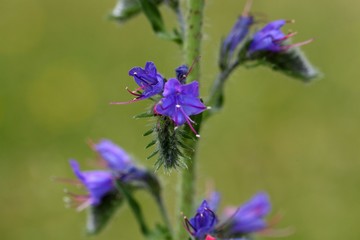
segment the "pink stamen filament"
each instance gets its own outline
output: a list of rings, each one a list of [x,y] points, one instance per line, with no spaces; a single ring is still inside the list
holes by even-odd
[[[91,200],[90,195],[81,195],[70,192],[67,192],[68,196],[69,195],[71,202],[69,203],[70,207],[75,207],[77,211],[81,211],[85,209],[86,208],[91,205]]]
[[[85,209],[91,205],[91,199],[89,198],[88,200],[83,202],[81,205],[77,206],[76,210],[79,212]]]
[[[287,50],[294,47],[297,47],[305,45],[310,43],[315,39],[311,39],[301,42],[293,44],[292,44],[285,46],[281,47],[284,49],[282,50]]]
[[[126,90],[131,94],[135,96],[139,97],[142,95],[137,93],[136,94],[137,90],[132,91],[128,89],[130,88],[126,87]]]
[[[193,127],[192,124],[193,122],[194,124],[196,123],[192,120],[191,119],[183,110],[182,108],[179,108],[181,112],[185,118],[188,125],[192,131],[196,136],[196,137],[200,137],[200,136]],[[177,107],[176,109],[178,109]],[[177,123],[176,125],[178,125]]]
[[[108,104],[115,105],[121,105],[128,104],[136,102],[143,99],[139,98],[136,98],[130,101],[124,102],[111,102]]]
[[[249,16],[250,11],[252,4],[252,0],[248,0],[245,5],[242,15],[242,16],[246,17]]]
[[[298,33],[296,32],[292,32],[294,33],[290,33],[279,39],[273,40],[274,43],[279,43],[288,39],[296,35]]]
[[[186,79],[188,75],[192,72],[194,65],[200,60],[200,56],[199,56],[195,58],[191,66],[188,71],[183,78],[184,79]]]
[[[54,177],[51,179],[57,182],[60,182],[69,184],[77,186],[82,186],[82,184],[80,180],[76,179],[63,178],[59,177]]]

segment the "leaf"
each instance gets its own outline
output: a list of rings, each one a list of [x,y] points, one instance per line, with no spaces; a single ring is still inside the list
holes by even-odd
[[[93,235],[97,234],[98,233],[106,226],[110,219],[114,214],[118,207],[122,204],[124,199],[121,195],[116,192],[113,192],[103,197],[99,206],[90,206],[88,212],[86,230],[88,234]]]
[[[151,25],[153,30],[157,35],[159,37],[166,40],[170,40],[175,42],[179,44],[182,44],[182,39],[181,35],[176,29],[172,32],[168,32],[166,29],[162,16],[159,10],[157,5],[153,1],[145,0],[137,0],[139,1],[143,11]]]
[[[116,5],[110,15],[110,18],[118,21],[118,22],[122,23],[126,21],[136,15],[142,12],[142,8],[140,3],[139,0],[118,0]],[[149,0],[152,2],[157,5],[161,4],[164,0]]]
[[[138,0],[144,13],[151,24],[154,31],[154,32],[158,33],[159,32],[166,32],[165,27],[161,14],[156,5],[156,4],[151,1],[147,0]]]

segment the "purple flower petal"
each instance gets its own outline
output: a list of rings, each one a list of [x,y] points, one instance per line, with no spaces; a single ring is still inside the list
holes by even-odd
[[[192,121],[189,116],[199,114],[208,108],[202,103],[198,97],[199,95],[199,89],[198,82],[195,81],[189,84],[183,85],[176,79],[170,79],[165,85],[163,96],[159,103],[156,104],[154,109],[156,113],[170,117],[174,121],[175,125],[180,126],[184,124],[184,123],[188,123],[193,132],[196,133],[192,126]]]
[[[95,144],[95,149],[99,154],[102,158],[104,160],[105,160],[109,168],[115,171],[124,172],[126,172],[129,168],[133,166],[133,163],[130,156],[121,148],[120,147],[109,140],[102,140],[97,144]]]
[[[245,234],[255,232],[264,229],[267,225],[264,217],[270,213],[271,207],[270,201],[268,195],[262,192],[257,194],[251,199],[247,202],[238,208],[234,214],[231,218],[231,227],[230,231],[234,234]]]
[[[97,205],[101,202],[101,198],[108,193],[114,189],[113,180],[113,176],[111,172],[98,170],[81,172],[78,162],[74,160],[70,160],[70,164],[74,172],[77,177],[87,189],[90,195],[90,204]]]
[[[135,82],[139,85],[139,89],[132,92],[133,95],[137,96],[136,100],[137,99],[145,99],[161,93],[163,91],[164,83],[164,79],[161,75],[157,73],[156,65],[152,62],[147,62],[144,69],[140,67],[135,67],[130,70],[129,73],[130,76],[134,77]],[[141,94],[137,94],[136,91],[142,91]]]
[[[286,20],[277,20],[267,24],[267,25],[260,30],[254,34],[252,41],[249,47],[248,54],[250,55],[258,51],[262,51],[279,52],[284,51],[294,46],[300,46],[311,42],[311,40],[306,41],[298,43],[291,45],[285,45],[284,42],[289,38],[296,34],[292,33],[285,35],[280,29],[286,24]]]
[[[206,200],[204,200],[197,210],[197,212],[195,216],[188,221],[186,223],[189,233],[197,238],[203,238],[208,234],[209,234],[214,230],[215,226],[217,223],[217,219],[215,214],[209,207]]]

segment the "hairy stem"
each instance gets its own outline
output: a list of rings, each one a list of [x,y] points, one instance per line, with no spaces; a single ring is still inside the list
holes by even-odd
[[[155,197],[158,204],[161,216],[169,232],[169,235],[172,236],[173,236],[172,225],[170,220],[166,209],[163,201],[161,197],[159,196],[157,196]]]
[[[181,214],[187,215],[189,216],[193,214],[194,207],[196,180],[196,157],[197,141],[190,140],[185,143],[195,151],[188,150],[183,154],[190,159],[186,163],[188,168],[183,170],[180,175],[179,186],[179,194],[178,198],[179,200],[177,212],[179,223],[177,226],[175,239],[180,240],[187,239],[188,235],[183,227],[182,218]],[[183,50],[185,63],[190,66],[194,60],[198,58],[201,54],[202,27],[203,15],[205,0],[187,0],[186,5],[185,31],[184,46]],[[199,62],[193,66],[192,71],[187,80],[190,82],[194,80],[199,80],[200,74],[200,62]],[[197,123],[196,127],[196,132],[200,133],[200,128],[202,117],[198,115],[193,119]],[[184,129],[190,134],[194,135],[189,128]]]
[[[210,94],[206,102],[206,105],[211,107],[211,110],[209,111],[204,112],[203,120],[204,119],[205,120],[214,113],[215,113],[220,110],[222,106],[224,86],[226,81],[235,68],[239,66],[243,61],[237,60],[231,65],[226,69],[225,69],[218,74],[216,79],[215,80],[211,89]]]

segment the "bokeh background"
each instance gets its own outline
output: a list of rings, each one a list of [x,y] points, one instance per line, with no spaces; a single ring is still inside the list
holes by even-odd
[[[143,66],[147,60],[155,61],[160,72],[169,77],[174,76],[174,69],[182,63],[179,48],[172,43],[156,38],[143,16],[138,16],[122,26],[109,21],[107,15],[115,4],[115,0],[64,0],[60,1],[38,0],[0,0],[0,9],[0,239],[24,240],[39,239],[87,239],[84,233],[86,212],[77,213],[74,209],[65,209],[63,200],[65,184],[50,181],[52,176],[73,177],[68,164],[68,158],[77,158],[84,168],[91,168],[91,160],[95,157],[86,144],[87,139],[110,138],[138,158],[141,164],[151,167],[153,162],[144,158],[151,152],[143,149],[149,139],[140,135],[149,128],[146,120],[135,120],[131,117],[144,109],[146,102],[122,106],[109,106],[109,101],[127,101],[130,97],[123,88],[135,86],[127,72],[132,66]],[[296,23],[287,27],[300,32],[294,40],[301,41],[314,37],[316,41],[304,47],[308,56],[324,74],[323,80],[306,85],[265,68],[251,70],[239,69],[230,79],[226,89],[226,105],[221,114],[211,119],[204,127],[200,146],[199,181],[199,199],[205,191],[206,182],[212,181],[223,195],[222,206],[241,204],[259,190],[269,191],[273,204],[273,214],[280,213],[284,216],[278,227],[295,227],[295,234],[282,239],[310,239],[315,240],[360,239],[359,221],[360,203],[360,137],[360,96],[359,67],[360,62],[359,1],[268,0],[255,2],[253,11],[266,14],[267,19],[296,19]],[[244,1],[232,0],[221,1],[209,0],[206,7],[205,36],[202,59],[202,96],[206,96],[209,87],[217,72],[216,61],[220,40],[229,30],[242,9]],[[141,239],[131,213],[125,205],[103,233],[91,239]],[[164,183],[168,207],[174,214],[176,173],[168,176],[159,171]],[[152,200],[143,192],[135,195],[144,206],[146,218],[152,223],[159,218]],[[162,11],[170,27],[175,25],[174,16],[163,6]]]

